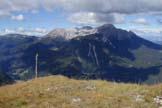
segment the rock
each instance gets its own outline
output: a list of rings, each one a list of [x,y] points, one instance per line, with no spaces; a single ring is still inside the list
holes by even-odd
[[[135,97],[135,101],[138,102],[143,102],[144,100],[144,96],[140,95],[138,95]]]
[[[87,85],[86,90],[95,90],[97,88],[94,86],[88,86]]]
[[[162,105],[162,97],[161,96],[157,96],[154,98],[154,102],[159,105],[161,105]],[[161,106],[161,107],[162,107],[162,106]]]
[[[72,103],[77,103],[81,102],[81,100],[78,96],[77,98],[74,98],[72,99]]]

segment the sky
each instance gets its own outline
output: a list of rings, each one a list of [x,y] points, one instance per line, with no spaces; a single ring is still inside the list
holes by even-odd
[[[90,25],[95,27],[104,24],[113,24],[117,27],[124,29],[133,31],[139,35],[146,37],[148,36],[158,37],[162,37],[162,0],[0,0],[0,35],[11,33],[17,33],[31,35],[35,35],[42,36],[46,34],[50,31],[56,28],[70,28]]]

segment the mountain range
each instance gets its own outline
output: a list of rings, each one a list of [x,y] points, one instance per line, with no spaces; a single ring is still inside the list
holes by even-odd
[[[95,28],[87,26],[81,28],[67,29],[56,29],[52,31],[45,36],[42,37],[28,36],[17,34],[8,34],[0,37],[0,84],[8,83],[13,82],[19,80],[26,80],[30,79],[34,77],[35,60],[35,56],[38,52],[38,68],[39,76],[56,75],[63,75],[71,78],[80,79],[99,79],[111,81],[131,83],[144,83],[151,84],[155,83],[162,82],[161,73],[162,75],[162,46],[154,43],[150,41],[144,39],[138,36],[133,32],[120,29],[110,24],[106,24]]]

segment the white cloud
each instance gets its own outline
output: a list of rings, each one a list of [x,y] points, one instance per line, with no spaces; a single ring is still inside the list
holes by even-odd
[[[91,12],[87,13],[78,13],[72,14],[69,18],[69,19],[71,22],[83,25],[86,24],[97,24],[96,20],[96,16],[95,13]]]
[[[13,20],[19,21],[23,21],[24,20],[24,16],[21,14],[20,14],[16,16],[14,15],[12,15],[11,18]]]
[[[6,34],[10,34],[16,32],[14,30],[10,29],[4,29],[3,33]]]
[[[34,36],[32,35],[37,36],[42,36],[46,35],[49,31],[46,29],[42,28],[38,28],[26,29],[22,27],[19,27],[15,29],[10,29],[6,28],[6,29],[0,31],[0,35],[11,34],[19,34],[30,35]]]
[[[22,27],[20,27],[16,29],[18,30],[16,31],[20,32],[24,32],[26,30]]]
[[[147,37],[148,36],[154,36],[159,37],[160,36],[161,38],[162,34],[162,28],[135,28],[130,30],[132,31],[138,34],[138,35]]]
[[[35,32],[40,33],[41,34],[45,34],[49,32],[45,29],[43,28],[36,28],[32,31]]]
[[[132,22],[136,24],[148,25],[150,23],[144,18],[140,18],[136,19],[133,21]]]
[[[145,38],[145,39],[153,41],[153,42],[162,41],[162,37],[161,39],[162,35],[162,28],[137,28],[135,29],[130,30],[134,32],[135,32],[135,33],[143,38]]]

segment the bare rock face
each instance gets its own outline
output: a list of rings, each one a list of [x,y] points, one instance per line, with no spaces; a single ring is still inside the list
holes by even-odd
[[[130,37],[127,32],[127,31],[122,30],[118,30],[114,25],[110,24],[107,24],[103,25],[99,27],[94,28],[90,26],[86,26],[79,28],[72,28],[66,29],[60,28],[52,30],[51,32],[46,35],[46,37],[52,38],[56,39],[54,38],[69,40],[76,37],[81,36],[85,36],[94,34],[98,33],[103,35],[103,40],[104,40],[108,38],[115,38],[121,40],[125,38],[126,38]]]
[[[64,38],[65,40],[69,40],[76,37],[80,36],[84,36],[96,33],[97,31],[97,30],[91,27],[89,27],[85,26],[87,27],[78,28],[64,29],[60,28],[62,29],[55,29],[48,34],[47,33],[46,37],[59,38]]]

